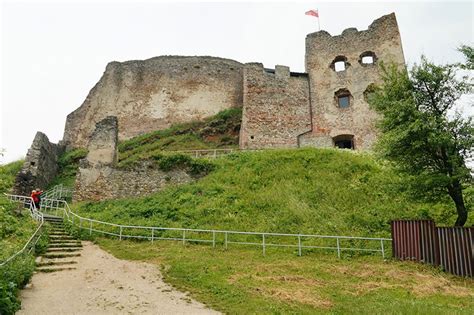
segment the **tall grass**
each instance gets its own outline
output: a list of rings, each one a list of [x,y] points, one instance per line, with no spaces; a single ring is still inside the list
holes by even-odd
[[[74,209],[84,216],[106,221],[122,224],[192,228],[206,228],[251,231],[366,236],[389,236],[389,220],[403,218],[431,218],[442,224],[451,224],[455,219],[455,214],[449,202],[428,203],[411,199],[411,193],[403,186],[404,178],[394,172],[390,166],[376,160],[371,155],[330,149],[300,149],[296,150],[272,150],[257,152],[241,152],[213,161],[215,170],[195,183],[170,188],[150,196],[99,202],[85,202],[75,205]]]

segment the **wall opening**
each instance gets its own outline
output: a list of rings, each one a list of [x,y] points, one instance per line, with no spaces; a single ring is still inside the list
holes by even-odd
[[[351,103],[351,99],[352,97],[350,92],[346,89],[341,89],[337,91],[336,90],[335,95],[336,105],[340,108],[346,108],[350,107]]]
[[[341,72],[346,70],[349,65],[350,67],[350,65],[347,60],[347,57],[343,56],[337,56],[332,62],[330,66],[330,68],[334,70],[336,72]]]
[[[343,149],[349,149],[353,150],[355,149],[354,144],[354,136],[352,135],[340,135],[333,138],[334,145],[336,148]]]
[[[334,64],[335,70],[337,72],[345,71],[346,70],[346,66],[344,61],[339,61]]]
[[[375,53],[371,51],[365,51],[367,52],[363,52],[359,57],[359,63],[364,66],[369,66],[375,64],[375,63],[377,59]]]

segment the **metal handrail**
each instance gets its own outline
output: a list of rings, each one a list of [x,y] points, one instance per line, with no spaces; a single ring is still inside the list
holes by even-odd
[[[17,252],[11,256],[1,263],[0,262],[0,267],[4,266],[8,263],[27,250],[28,247],[33,243],[33,246],[31,247],[29,253],[36,244],[41,236],[36,237],[42,229],[44,224],[44,218],[43,213],[37,210],[36,206],[33,201],[31,197],[15,195],[11,195],[3,194],[10,198],[10,201],[18,201],[24,203],[28,202],[30,206],[30,214],[32,218],[40,222],[38,227],[22,248],[22,249]]]
[[[214,248],[216,245],[216,235],[224,235],[225,239],[224,245],[227,250],[228,244],[256,245],[262,246],[264,255],[267,247],[293,247],[298,248],[298,253],[300,256],[303,248],[313,248],[337,250],[339,258],[341,255],[341,251],[359,251],[380,252],[385,259],[385,249],[384,242],[393,240],[389,238],[361,237],[357,236],[333,236],[329,235],[297,234],[266,232],[250,232],[226,230],[200,229],[161,227],[126,225],[112,223],[89,218],[83,217],[73,212],[66,200],[45,199],[45,203],[44,208],[56,210],[57,216],[61,210],[63,217],[67,217],[67,221],[75,225],[75,221],[79,220],[80,224],[79,229],[89,230],[90,235],[93,231],[103,234],[117,236],[121,240],[124,238],[148,239],[152,241],[161,239],[168,240],[178,240],[184,243],[188,241],[203,242],[212,242]],[[379,249],[348,247],[343,247],[340,243],[341,240],[362,240],[379,242]],[[335,246],[314,246],[302,244],[302,238],[325,239],[331,239],[336,241]],[[272,236],[292,237],[298,239],[298,244],[282,244],[266,243],[265,237],[270,237]],[[262,237],[262,242],[245,242],[229,241],[229,236],[234,234],[239,235],[253,235]],[[212,235],[212,240],[208,239],[191,239],[186,237],[186,232],[209,233]],[[174,231],[183,232],[182,237],[158,237],[153,234],[157,231]],[[143,229],[152,231],[150,236],[138,235],[130,235],[122,233],[127,229]],[[93,228],[93,222],[118,228],[120,232],[116,233]],[[88,227],[83,226],[83,221],[88,222]]]

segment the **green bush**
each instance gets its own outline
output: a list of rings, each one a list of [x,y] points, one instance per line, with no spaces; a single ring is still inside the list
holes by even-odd
[[[27,284],[35,268],[34,256],[28,254],[24,254],[17,257],[5,266],[0,269],[0,314],[6,314],[4,315],[14,314],[20,307],[21,303],[18,297],[19,290]]]

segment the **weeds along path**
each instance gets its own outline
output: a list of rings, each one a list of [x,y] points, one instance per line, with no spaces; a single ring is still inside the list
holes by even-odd
[[[30,285],[21,292],[22,309],[16,314],[159,314],[218,314],[218,313],[195,301],[163,282],[160,271],[154,266],[149,264],[119,260],[90,242],[83,242],[83,249],[73,269],[63,270],[51,273],[36,273],[33,277]]]

